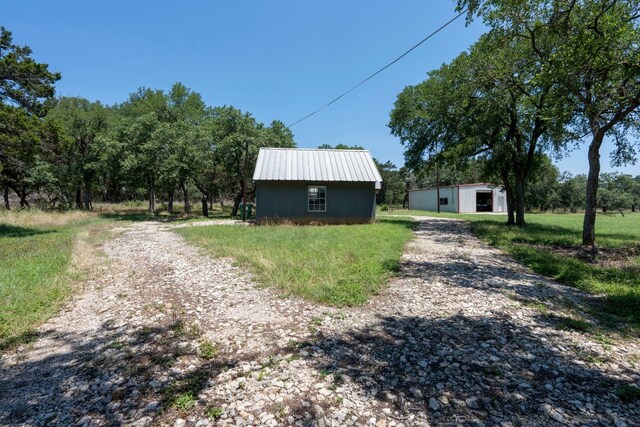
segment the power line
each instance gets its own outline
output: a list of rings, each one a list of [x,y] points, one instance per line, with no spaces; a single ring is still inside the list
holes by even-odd
[[[373,78],[400,60],[425,42],[437,34],[459,18],[467,12],[467,8],[453,18],[431,33],[413,46],[395,59],[378,70],[377,71],[348,90],[318,109],[308,114],[295,122],[286,127],[289,128],[303,121],[328,107]]]

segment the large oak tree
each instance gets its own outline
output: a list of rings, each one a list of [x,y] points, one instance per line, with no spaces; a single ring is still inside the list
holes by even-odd
[[[589,171],[587,181],[585,213],[583,228],[583,245],[596,249],[595,226],[600,167],[600,150],[606,137],[613,138],[616,148],[612,159],[614,164],[635,162],[637,154],[634,140],[629,137],[640,130],[639,110],[640,104],[640,0],[460,0],[459,8],[469,8],[469,18],[479,15],[493,28],[504,30],[515,39],[524,40],[531,45],[533,58],[546,65],[539,84],[551,84],[560,86],[571,103],[569,110],[574,118],[568,125],[572,130],[588,135],[588,157]]]

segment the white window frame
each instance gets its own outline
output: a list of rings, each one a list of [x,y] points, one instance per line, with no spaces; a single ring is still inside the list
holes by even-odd
[[[308,186],[307,193],[307,206],[308,212],[313,213],[322,212],[326,212],[327,192],[326,186],[311,185],[313,186]],[[322,189],[324,190],[324,204],[323,202],[324,209],[320,210],[321,209],[311,209],[310,203],[311,199],[311,189],[314,189],[312,188],[319,189],[317,190]],[[319,198],[318,196],[318,200],[322,200]]]
[[[447,206],[449,205],[448,201],[448,197],[440,197],[439,202],[440,205],[443,206]],[[444,199],[444,203],[443,201]]]

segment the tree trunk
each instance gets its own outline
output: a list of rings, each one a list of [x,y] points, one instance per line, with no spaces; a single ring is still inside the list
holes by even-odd
[[[525,210],[525,185],[524,180],[521,176],[520,178],[516,178],[516,192],[515,196],[516,206],[516,211],[515,226],[522,227],[526,225],[524,216]]]
[[[149,195],[148,193],[149,201],[149,211],[154,214],[155,210],[156,195],[155,192],[155,183],[153,178],[149,178]]]
[[[20,199],[20,205],[22,209],[31,207],[27,199],[27,191],[23,189],[16,191],[16,193]]]
[[[3,194],[4,204],[6,210],[10,210],[9,191],[9,187],[5,185]]]
[[[515,225],[515,206],[513,194],[513,190],[510,184],[509,179],[509,174],[507,169],[503,168],[501,171],[501,175],[504,189],[506,194],[507,208],[507,214],[508,216],[506,225]]]
[[[436,188],[437,208],[437,212],[440,213],[440,186],[439,169],[437,163],[436,165]]]
[[[168,205],[168,210],[169,214],[173,214],[174,210],[174,191],[172,188],[169,192]]]
[[[238,215],[239,206],[242,200],[243,195],[243,191],[240,191],[234,198],[234,202],[232,210],[231,216],[235,216]]]
[[[76,208],[82,210],[83,206],[82,199],[82,191],[80,186],[79,185],[76,189],[76,196],[75,198]]]
[[[88,211],[92,210],[92,205],[91,200],[92,196],[91,191],[91,178],[85,176],[84,179],[84,189],[83,200],[84,210],[88,210]]]
[[[202,199],[202,212],[203,216],[208,217],[209,215],[209,211],[208,198],[207,196],[203,194]]]
[[[597,204],[597,192],[599,183],[600,165],[600,155],[599,151],[604,137],[604,132],[599,130],[594,133],[588,152],[589,170],[587,180],[586,198],[585,211],[583,225],[583,230],[582,245],[591,247],[594,251],[596,247],[595,234],[596,210]]]
[[[181,187],[183,192],[184,204],[184,212],[185,214],[189,214],[191,212],[190,207],[188,192],[188,186],[185,182],[181,183]]]

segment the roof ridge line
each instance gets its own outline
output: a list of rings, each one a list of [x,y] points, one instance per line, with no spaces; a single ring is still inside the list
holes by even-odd
[[[313,148],[297,147],[293,148],[279,147],[260,147],[260,150],[289,150],[304,151],[302,150],[309,151],[326,151],[349,152],[369,152],[369,149],[334,149],[336,148],[329,149]]]

